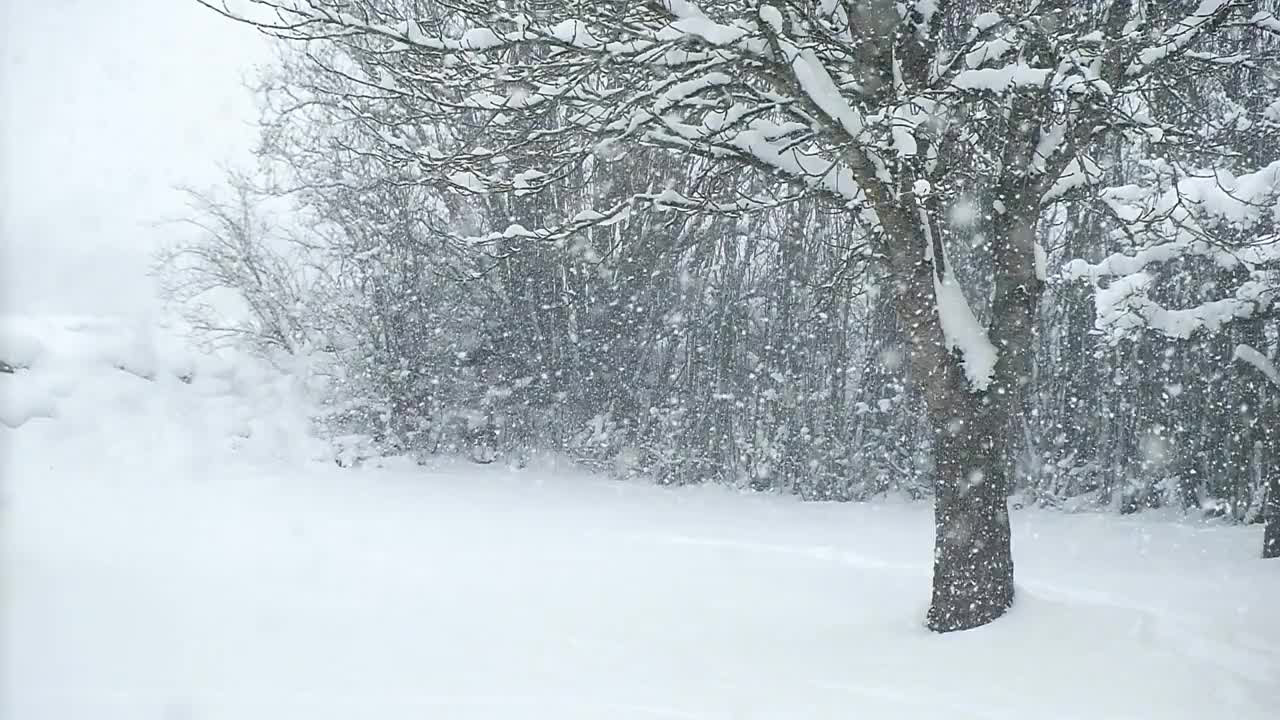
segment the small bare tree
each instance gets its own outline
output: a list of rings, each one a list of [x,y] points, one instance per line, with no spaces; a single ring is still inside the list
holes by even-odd
[[[296,352],[307,333],[302,310],[308,286],[302,266],[285,252],[286,242],[264,217],[261,207],[262,197],[247,178],[233,174],[227,184],[232,196],[225,200],[214,192],[183,188],[191,214],[175,223],[195,229],[196,234],[161,251],[156,265],[164,297],[180,310],[193,329],[216,342],[247,341],[254,349]]]

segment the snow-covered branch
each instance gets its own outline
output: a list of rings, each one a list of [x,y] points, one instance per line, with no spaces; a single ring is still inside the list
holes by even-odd
[[[1253,347],[1241,343],[1233,350],[1233,358],[1249,364],[1280,389],[1280,372],[1275,363]]]

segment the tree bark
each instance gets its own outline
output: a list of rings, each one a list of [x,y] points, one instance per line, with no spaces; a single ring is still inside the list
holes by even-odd
[[[951,416],[935,423],[935,549],[932,599],[927,618],[930,629],[940,632],[969,629],[988,623],[1004,614],[1012,605],[1014,597],[1012,548],[1007,503],[1008,480],[1005,453],[1008,424],[978,395],[970,394],[969,398],[958,398]]]

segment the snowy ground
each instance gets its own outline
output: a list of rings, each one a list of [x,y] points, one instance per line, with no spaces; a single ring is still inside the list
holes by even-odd
[[[245,363],[188,354],[141,328],[103,319],[7,320],[0,335],[0,358],[30,367],[0,378],[0,450],[4,457],[0,717],[18,720],[424,718],[575,719],[728,718],[1265,718],[1280,704],[1280,565],[1258,560],[1258,529],[1027,511],[1013,514],[1020,596],[1011,616],[977,631],[937,637],[920,626],[928,594],[931,522],[926,504],[822,505],[701,488],[675,491],[613,482],[548,466],[523,472],[467,463],[340,470],[309,440],[288,383]]]

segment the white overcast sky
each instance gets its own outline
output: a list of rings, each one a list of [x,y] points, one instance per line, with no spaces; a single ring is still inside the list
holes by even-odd
[[[253,100],[243,86],[245,75],[268,57],[266,41],[248,28],[231,23],[189,0],[0,0],[0,246],[3,250],[0,301],[5,311],[79,312],[132,312],[154,308],[153,286],[146,275],[154,251],[178,229],[153,227],[154,222],[179,215],[183,203],[173,185],[211,186],[221,179],[220,164],[246,164],[255,138]]]

